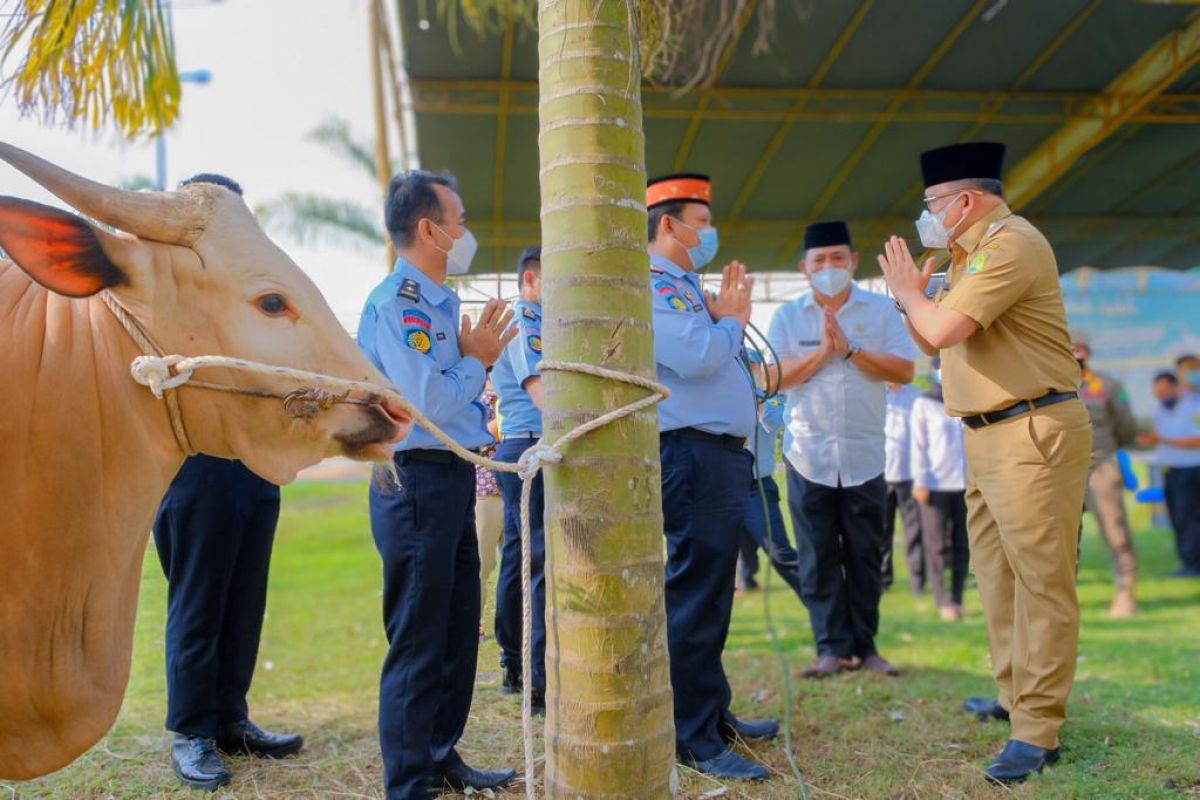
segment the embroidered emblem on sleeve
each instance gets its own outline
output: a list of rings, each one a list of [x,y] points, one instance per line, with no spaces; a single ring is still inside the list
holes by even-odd
[[[428,354],[433,349],[433,342],[431,336],[431,318],[423,312],[414,309],[404,310],[402,317],[404,328],[404,338],[406,346],[423,354]]]

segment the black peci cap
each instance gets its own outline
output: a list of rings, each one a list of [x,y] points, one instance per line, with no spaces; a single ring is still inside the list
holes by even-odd
[[[1002,142],[971,142],[946,146],[923,152],[920,157],[922,173],[925,187],[966,179],[989,179],[1000,180],[1006,147]]]
[[[804,243],[804,249],[842,245],[853,247],[849,230],[847,224],[841,220],[812,223],[805,228]]]

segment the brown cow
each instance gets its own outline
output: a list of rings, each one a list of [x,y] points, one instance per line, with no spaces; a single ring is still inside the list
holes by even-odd
[[[0,156],[82,213],[123,233],[112,233],[73,214],[24,200],[0,196],[0,245],[16,264],[0,260],[0,609],[0,778],[26,779],[66,766],[107,732],[119,711],[127,681],[143,553],[158,502],[185,456],[162,402],[131,378],[129,363],[143,352],[96,293],[108,290],[169,354],[226,355],[386,385],[387,381],[359,352],[310,280],[262,232],[241,197],[215,184],[197,184],[171,193],[132,193],[90,182],[2,142]],[[347,404],[300,416],[287,413],[279,400],[186,387],[176,390],[185,437],[197,452],[240,459],[265,479],[286,484],[304,467],[334,454],[382,461],[411,426],[409,415],[387,403]],[[283,379],[207,369],[205,380],[280,394],[299,388]]]

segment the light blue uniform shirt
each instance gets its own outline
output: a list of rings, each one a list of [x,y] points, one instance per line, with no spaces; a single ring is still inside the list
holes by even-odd
[[[758,480],[773,476],[776,465],[776,443],[779,433],[784,428],[784,419],[785,403],[782,395],[775,395],[764,402],[754,439],[749,444],[755,454],[754,478]]]
[[[751,437],[756,423],[756,404],[750,375],[739,357],[742,346],[743,326],[735,319],[727,318],[714,322],[709,313],[699,276],[683,269],[667,259],[652,254],[650,279],[653,298],[653,320],[658,381],[669,388],[672,395],[659,405],[660,430],[664,432],[689,427],[716,434]]]
[[[509,344],[493,368],[493,384],[499,399],[499,411],[501,418],[501,433],[505,436],[532,433],[540,435],[542,431],[542,414],[523,385],[528,378],[538,376],[538,367],[542,358],[542,345],[541,336],[542,316],[540,304],[522,299],[515,302],[514,307],[518,334]]]
[[[1181,392],[1180,397],[1174,408],[1168,409],[1160,403],[1154,413],[1154,427],[1160,436],[1167,439],[1186,438],[1200,436],[1200,394]],[[1184,448],[1166,444],[1159,444],[1156,449],[1156,462],[1161,466],[1180,468],[1200,466],[1200,449]]]
[[[486,378],[485,368],[478,359],[461,354],[457,338],[460,327],[460,300],[448,286],[436,284],[412,264],[400,258],[394,272],[373,290],[366,301],[358,331],[358,344],[366,355],[399,389],[408,400],[457,443],[468,449],[476,449],[492,443],[493,439],[486,426],[486,410],[479,400]],[[414,425],[410,434],[396,445],[396,451],[447,448],[422,427]]]

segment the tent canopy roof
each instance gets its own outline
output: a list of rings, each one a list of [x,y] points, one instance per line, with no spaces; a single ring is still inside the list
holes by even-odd
[[[858,3],[815,0],[804,4],[780,3],[770,52],[753,55],[754,14],[724,60],[713,87],[675,96],[670,87],[643,87],[647,172],[697,171],[714,176],[714,215],[722,235],[722,251],[759,269],[794,269],[807,221],[836,218],[848,220],[861,253],[863,275],[878,272],[873,258],[886,234],[900,233],[916,244],[912,220],[920,213],[919,151],[955,141],[993,139],[1007,143],[1006,183],[1018,209],[1038,224],[1054,244],[1062,269],[1150,264],[1182,269],[1200,262],[1200,17],[1195,5],[1131,0],[882,0]],[[412,86],[422,166],[455,173],[481,247],[474,270],[488,272],[513,268],[521,248],[538,242],[537,33],[520,26],[480,38],[459,19],[454,33],[444,19],[420,19],[420,3],[400,3],[406,65]],[[1091,124],[1052,151],[1046,142]]]

